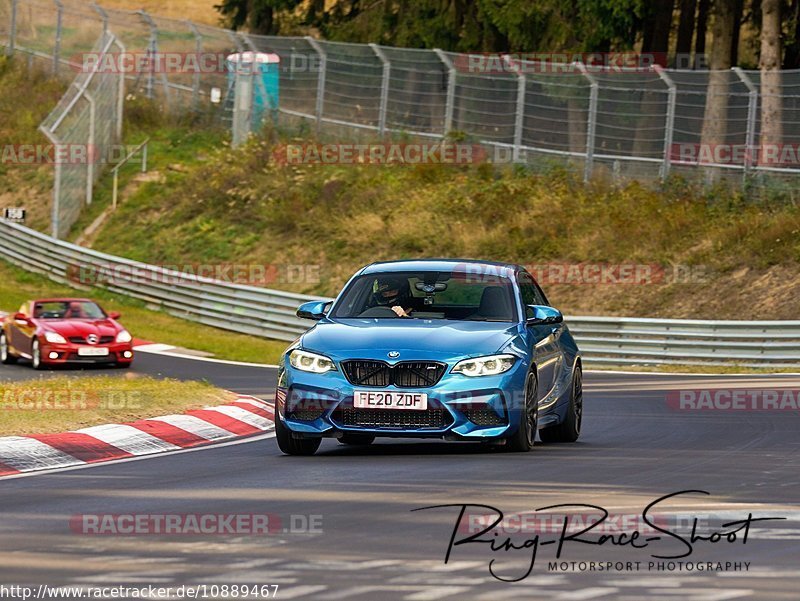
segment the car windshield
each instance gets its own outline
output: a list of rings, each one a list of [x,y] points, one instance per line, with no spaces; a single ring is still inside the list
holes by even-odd
[[[457,271],[443,272],[420,272],[397,272],[375,273],[358,277],[350,284],[335,307],[331,316],[335,318],[396,318],[439,319],[473,321],[514,322],[516,313],[511,278],[496,273],[484,274]]]
[[[105,319],[106,315],[102,309],[96,304],[90,301],[46,301],[34,303],[34,313],[33,317],[39,319]]]

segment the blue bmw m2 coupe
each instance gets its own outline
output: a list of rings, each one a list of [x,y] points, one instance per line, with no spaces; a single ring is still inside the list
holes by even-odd
[[[296,314],[318,322],[287,349],[280,362],[276,398],[276,435],[280,450],[289,455],[313,455],[325,436],[349,445],[367,445],[379,437],[435,438],[490,443],[518,453],[532,450],[537,430],[543,442],[575,442],[580,434],[583,406],[581,356],[560,312],[550,306],[534,278],[520,265],[466,260],[412,260],[374,263],[356,272],[334,301],[304,303]]]

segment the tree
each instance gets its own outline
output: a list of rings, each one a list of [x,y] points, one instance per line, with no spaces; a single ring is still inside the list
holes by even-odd
[[[761,5],[762,16],[760,64],[761,76],[761,145],[762,153],[767,146],[780,145],[782,138],[782,80],[780,68],[782,55],[781,34],[781,0],[762,0]]]
[[[787,44],[784,56],[783,69],[796,69],[800,68],[800,0],[792,0],[787,21],[789,33],[789,43]]]
[[[712,14],[712,44],[709,59],[709,76],[701,139],[702,146],[711,147],[726,143],[729,83],[734,22],[734,4],[728,0],[716,0],[713,5]]]
[[[279,13],[293,10],[303,2],[303,0],[223,0],[220,4],[213,7],[222,14],[227,26],[235,30],[246,27],[252,33],[267,35],[275,35],[280,33],[280,22],[278,18]]]
[[[710,0],[698,0],[696,36],[693,68],[705,68],[707,61],[705,56],[706,48],[707,25],[710,5]]]
[[[675,65],[684,68],[689,65],[689,58],[691,54],[692,44],[695,28],[695,20],[697,5],[697,0],[680,0],[680,14],[677,35]]]

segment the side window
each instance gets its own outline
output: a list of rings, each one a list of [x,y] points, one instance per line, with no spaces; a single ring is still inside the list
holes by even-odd
[[[532,277],[527,272],[519,272],[518,281],[522,295],[523,303],[526,305],[546,305],[547,302],[542,292],[534,282]]]

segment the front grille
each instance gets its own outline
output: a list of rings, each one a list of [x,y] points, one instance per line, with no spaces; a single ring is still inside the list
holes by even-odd
[[[84,337],[76,336],[67,338],[71,343],[80,344],[89,344]],[[108,344],[114,341],[114,336],[101,336],[97,344]]]
[[[336,409],[332,416],[333,420],[343,426],[352,427],[363,427],[409,429],[445,429],[452,421],[452,416],[445,408],[432,408],[424,411],[385,409],[365,409],[349,407],[340,408]]]
[[[505,417],[498,415],[492,408],[485,406],[465,409],[460,410],[468,420],[477,425],[484,426],[496,426],[505,425],[507,422]]]
[[[429,387],[435,385],[444,374],[447,366],[442,363],[430,361],[408,361],[400,362],[392,366],[382,361],[368,360],[349,360],[342,363],[345,375],[351,384],[363,386],[385,387],[391,385],[401,388]]]
[[[349,360],[342,363],[345,375],[350,382],[355,385],[372,386],[388,386],[391,382],[391,370],[388,364],[380,361]]]
[[[292,405],[287,405],[287,416],[292,419],[304,421],[312,421],[317,419],[323,415],[328,408],[327,404],[312,400],[310,401],[301,401]]]
[[[76,353],[70,353],[67,357],[67,361],[90,363],[113,363],[117,360],[116,356],[112,353],[106,356],[88,357],[79,355]]]
[[[324,409],[318,408],[301,408],[291,412],[288,416],[292,419],[303,421],[313,421],[317,419],[324,413]]]

